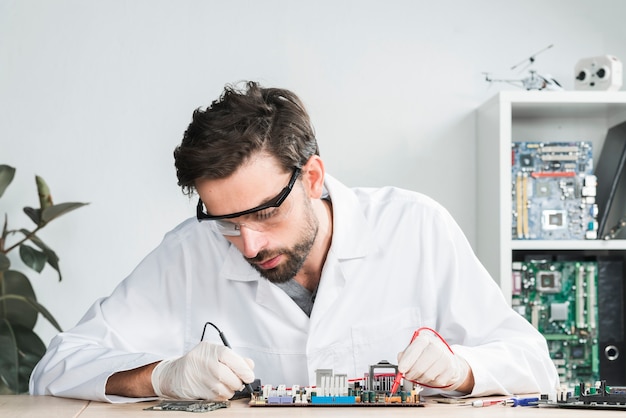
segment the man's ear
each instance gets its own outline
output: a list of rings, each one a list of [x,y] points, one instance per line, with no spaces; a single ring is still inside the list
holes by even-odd
[[[321,198],[323,191],[323,187],[325,171],[324,165],[322,159],[317,155],[313,155],[302,168],[302,179],[305,190],[310,198],[317,199]]]

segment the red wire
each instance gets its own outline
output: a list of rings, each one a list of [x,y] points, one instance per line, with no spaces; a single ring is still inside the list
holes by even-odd
[[[449,345],[441,335],[436,331],[435,330],[428,327],[421,327],[415,332],[417,333],[411,342],[412,342],[419,333],[420,331],[425,330],[431,331],[433,333],[441,340],[452,354],[455,354]]]

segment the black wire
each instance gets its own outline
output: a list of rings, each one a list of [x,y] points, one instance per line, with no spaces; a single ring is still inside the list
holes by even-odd
[[[218,332],[219,336],[223,343],[226,347],[231,348],[231,346],[226,338],[224,334],[216,325],[211,322],[206,322],[204,326],[200,341],[202,342],[206,331],[207,325],[211,325]],[[249,383],[244,383],[245,387],[250,395],[253,393],[253,389]]]
[[[221,330],[214,324],[210,322],[206,322],[203,329],[202,335],[200,341],[203,341],[205,334],[207,325],[211,325],[220,335],[221,337],[222,333]]]

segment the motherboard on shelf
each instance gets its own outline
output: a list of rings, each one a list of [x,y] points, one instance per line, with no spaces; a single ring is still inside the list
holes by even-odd
[[[581,141],[579,142],[512,142],[512,238],[518,240],[530,239],[543,240],[567,240],[596,239],[598,227],[597,218],[598,209],[595,200],[597,179],[593,174],[592,142]]]
[[[592,384],[599,380],[599,347],[597,301],[597,280],[598,270],[596,261],[552,261],[547,258],[539,258],[527,261],[514,261],[512,271],[512,307],[524,317],[546,338],[550,355],[557,369],[561,384],[572,387],[580,382]]]
[[[281,385],[275,386],[267,384],[262,386],[260,390],[255,390],[252,394],[249,405],[254,407],[265,406],[314,406],[393,407],[400,407],[423,406],[419,394],[421,388],[405,380],[397,393],[391,394],[392,387],[397,371],[397,366],[384,361],[382,361],[370,367],[369,373],[365,373],[364,377],[359,379],[348,379],[345,374],[334,374],[332,369],[316,369],[316,385],[306,387]]]

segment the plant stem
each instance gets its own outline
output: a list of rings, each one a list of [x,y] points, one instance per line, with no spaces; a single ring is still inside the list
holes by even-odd
[[[33,231],[28,234],[22,239],[7,249],[5,250],[0,247],[0,251],[1,251],[6,254],[7,253],[11,251],[35,235],[39,230],[43,228],[42,226],[37,226]],[[4,230],[2,239],[4,240]],[[17,231],[11,231],[14,233]],[[1,243],[4,244],[4,242]]]
[[[8,216],[5,212],[5,217],[2,233],[0,236],[0,252],[6,253],[4,250],[5,241],[7,233],[8,220]]]

